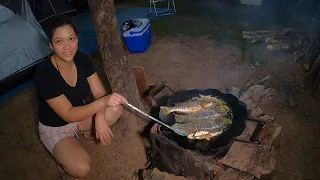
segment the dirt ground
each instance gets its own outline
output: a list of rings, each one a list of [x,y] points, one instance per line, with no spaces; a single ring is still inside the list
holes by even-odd
[[[268,87],[272,87],[278,92],[273,101],[262,108],[264,112],[274,116],[283,127],[281,135],[281,144],[277,170],[274,174],[274,179],[320,179],[318,171],[320,161],[319,150],[320,146],[318,138],[320,130],[319,121],[320,113],[318,109],[320,103],[315,101],[307,95],[306,91],[301,85],[298,73],[298,66],[290,59],[282,59],[286,56],[281,56],[277,59],[272,59],[257,69],[252,69],[248,62],[239,62],[240,52],[237,48],[231,45],[218,46],[212,41],[205,38],[198,38],[179,37],[175,38],[155,38],[151,47],[146,54],[130,55],[128,59],[131,65],[141,65],[145,67],[150,83],[155,83],[164,80],[174,89],[196,89],[211,88],[222,89],[233,86],[239,87],[248,79],[255,80],[266,75],[272,76],[268,82]],[[0,154],[1,179],[54,179],[60,174],[56,164],[39,141],[36,128],[36,100],[34,86],[24,90],[0,106],[1,127],[0,140],[1,145]],[[90,153],[93,159],[94,165],[88,180],[123,179],[132,179],[134,171],[144,167],[146,159],[141,141],[137,135],[130,137],[122,137],[116,126],[112,128],[116,136],[110,146],[105,147],[88,142],[82,141],[85,147]],[[293,107],[288,106],[289,99],[297,104]]]
[[[317,171],[320,167],[320,144],[319,140],[320,128],[320,114],[319,107],[320,103],[311,98],[302,85],[298,63],[294,63],[292,57],[286,54],[265,54],[263,49],[259,55],[264,58],[260,66],[252,68],[252,62],[248,60],[241,61],[241,51],[238,45],[224,44],[208,38],[214,36],[221,41],[219,31],[214,28],[221,27],[229,36],[234,36],[233,31],[239,32],[236,28],[232,29],[232,24],[218,23],[213,23],[207,20],[216,16],[218,11],[210,11],[211,17],[203,11],[206,4],[195,12],[203,12],[198,16],[207,16],[206,21],[195,20],[204,24],[204,29],[191,23],[196,19],[175,19],[174,15],[166,18],[171,23],[160,21],[155,26],[155,34],[168,33],[164,36],[154,36],[152,44],[146,53],[128,56],[129,65],[141,65],[145,67],[150,83],[155,83],[166,80],[167,85],[175,89],[198,89],[213,88],[222,90],[233,86],[240,87],[247,80],[256,80],[270,74],[267,86],[275,89],[277,93],[272,102],[266,104],[261,108],[264,112],[275,117],[277,122],[282,125],[281,140],[277,169],[271,179],[299,180],[306,179],[320,179],[320,175]],[[17,180],[28,179],[32,180],[57,179],[61,175],[55,163],[38,138],[36,120],[36,99],[34,87],[28,87],[4,103],[0,105],[0,179]],[[89,142],[81,141],[92,157],[94,165],[87,180],[125,179],[134,179],[134,172],[145,165],[146,161],[145,150],[137,133],[130,136],[123,136],[118,130],[120,125],[115,125],[112,129],[115,135],[112,144],[106,147]],[[184,1],[192,4],[187,8],[195,10],[195,1]],[[180,9],[179,14],[185,15],[189,13],[177,4]],[[222,12],[239,12],[228,9],[218,8]],[[193,34],[209,34],[209,36],[194,37]],[[183,30],[188,30],[187,35],[177,35]],[[170,25],[172,29],[168,32],[166,28],[158,28]],[[240,25],[246,24],[239,20]]]
[[[292,60],[289,55],[281,54],[270,56],[265,64],[257,68],[251,68],[248,62],[239,62],[241,55],[240,51],[236,47],[229,45],[217,46],[211,41],[204,38],[200,39],[182,37],[173,39],[163,38],[155,40],[155,44],[146,54],[142,55],[131,56],[129,60],[132,64],[145,66],[151,82],[167,81],[168,85],[174,89],[198,89],[213,88],[224,90],[225,88],[234,86],[239,87],[247,80],[257,80],[267,75],[272,76],[268,81],[267,86],[275,89],[277,93],[272,102],[262,106],[262,111],[275,117],[277,122],[283,126],[281,137],[280,153],[277,166],[277,170],[274,174],[273,179],[319,179],[320,176],[315,169],[319,169],[319,150],[320,144],[318,138],[320,127],[319,121],[320,113],[318,110],[320,103],[311,98],[301,84],[301,78],[299,75],[299,65]],[[289,105],[289,101],[295,106]]]

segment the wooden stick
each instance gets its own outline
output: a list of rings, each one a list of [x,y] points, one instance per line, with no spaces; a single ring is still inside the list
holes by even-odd
[[[315,97],[320,89],[320,71],[318,71],[318,74],[317,74],[315,79],[313,83],[313,85],[310,91],[311,95],[314,97]],[[320,65],[319,63],[319,68],[317,69],[320,69]]]
[[[263,83],[271,77],[268,75],[255,82],[252,84],[255,85],[262,84]]]
[[[263,35],[268,34],[272,34],[276,32],[275,30],[268,30],[262,31],[264,30],[260,31],[242,31],[242,34],[245,35],[262,35],[265,34]]]
[[[148,83],[146,74],[144,68],[141,66],[133,66],[132,69],[134,73],[136,80],[136,82],[139,93],[140,98],[143,104],[147,106],[152,107],[157,106],[157,104],[152,98],[149,94],[149,96],[145,96],[145,92],[149,91],[149,87],[150,87]]]
[[[149,83],[148,85],[146,74],[144,68],[141,66],[136,66],[132,67],[134,74],[135,74],[137,86],[141,99],[143,99],[143,96],[144,92],[148,90],[149,88]]]
[[[315,82],[316,82],[317,75],[320,71],[320,62],[316,62],[311,69],[311,70],[308,71],[305,75],[303,79],[303,81],[306,87],[309,88],[313,88],[311,87],[315,86]]]

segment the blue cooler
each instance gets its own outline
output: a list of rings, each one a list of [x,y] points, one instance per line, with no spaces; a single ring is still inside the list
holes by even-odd
[[[151,43],[152,39],[151,29],[150,20],[146,18],[143,18],[139,19],[134,19],[135,24],[134,27],[123,33],[123,35],[126,46],[130,53],[142,53],[146,51],[149,47]]]

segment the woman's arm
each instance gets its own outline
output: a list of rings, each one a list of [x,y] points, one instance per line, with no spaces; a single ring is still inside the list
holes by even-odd
[[[81,121],[92,116],[102,109],[106,107],[107,103],[107,99],[106,97],[100,98],[94,101],[93,102],[83,106],[74,107],[66,97],[66,96],[62,94],[62,95],[59,96],[49,100],[47,100],[47,102],[52,109],[63,119],[68,122],[76,122]]]
[[[96,74],[98,73],[95,73],[93,74],[87,78],[91,91],[95,99],[98,99],[106,95],[106,92],[102,84],[98,75]]]
[[[98,99],[106,95],[106,92],[101,82],[99,77],[96,72],[95,73],[87,78],[91,91],[95,99]],[[103,108],[97,112],[96,116],[96,120],[104,120],[105,112],[105,108]]]
[[[105,116],[105,108],[104,108],[97,112],[95,119],[95,126],[96,138],[100,140],[103,145],[106,145],[111,143],[111,140],[113,136],[113,134],[111,130],[106,121]],[[103,86],[97,73],[94,73],[94,74],[90,76],[87,78],[90,86],[91,91],[93,95],[96,99],[106,94],[106,92]],[[123,99],[123,103],[127,102],[125,101],[127,100]]]

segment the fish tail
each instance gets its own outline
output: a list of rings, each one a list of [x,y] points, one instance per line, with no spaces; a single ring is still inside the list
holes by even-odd
[[[167,115],[171,113],[173,111],[168,107],[161,106],[160,108],[163,115]]]
[[[232,120],[231,120],[227,118],[223,118],[223,121],[224,125],[231,125],[232,124]]]
[[[227,113],[229,110],[229,108],[225,105],[220,105],[222,106],[218,106],[217,109],[219,111],[223,113]]]

